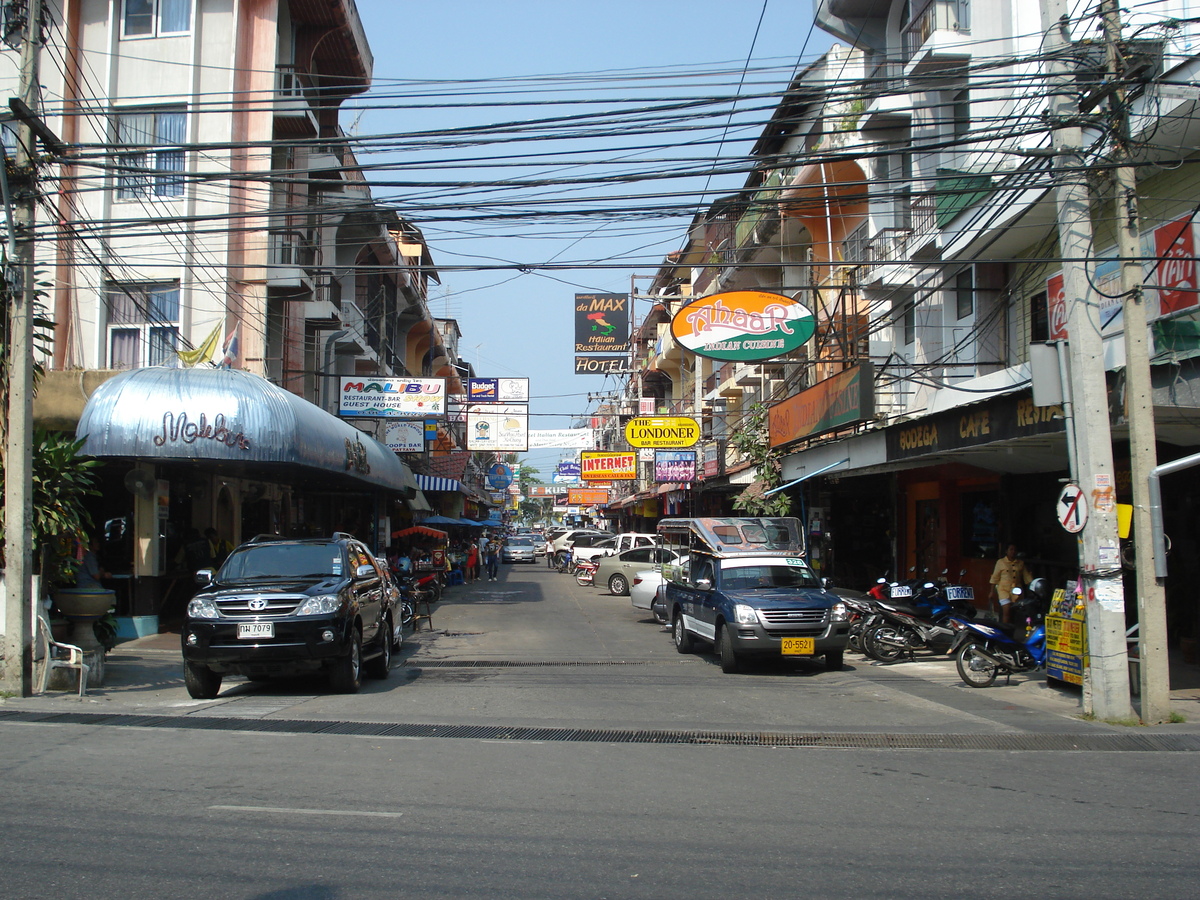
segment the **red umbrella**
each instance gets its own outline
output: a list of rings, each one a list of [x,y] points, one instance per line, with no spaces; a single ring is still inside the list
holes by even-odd
[[[436,538],[442,540],[447,540],[449,535],[445,532],[425,526],[419,525],[392,532],[391,537],[394,539],[412,535],[419,535]]]

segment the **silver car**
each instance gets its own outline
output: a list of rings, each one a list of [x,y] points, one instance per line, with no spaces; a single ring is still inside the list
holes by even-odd
[[[506,563],[525,562],[536,563],[536,549],[534,543],[527,538],[515,537],[508,540],[504,545],[501,552],[502,561]]]
[[[675,560],[679,554],[674,550],[658,547],[638,547],[612,556],[601,558],[594,579],[594,585],[606,585],[613,595],[627,595],[635,573]]]

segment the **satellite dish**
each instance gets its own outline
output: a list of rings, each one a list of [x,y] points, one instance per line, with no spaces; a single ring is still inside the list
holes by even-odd
[[[142,469],[132,469],[124,476],[124,486],[134,495],[143,499],[149,499],[153,496],[155,488],[154,479]]]

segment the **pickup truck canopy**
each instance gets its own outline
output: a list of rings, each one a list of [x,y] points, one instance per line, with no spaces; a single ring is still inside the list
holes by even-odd
[[[690,536],[704,545],[716,557],[729,557],[751,554],[785,554],[803,557],[805,550],[803,531],[799,520],[793,517],[705,517],[701,518],[671,518],[660,520],[657,527],[658,533],[678,544],[682,538]]]

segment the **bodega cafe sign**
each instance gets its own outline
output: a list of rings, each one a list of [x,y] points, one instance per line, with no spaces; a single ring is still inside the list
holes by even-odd
[[[630,420],[625,427],[625,437],[630,446],[636,448],[659,448],[663,449],[692,447],[700,438],[700,425],[695,419],[688,417],[638,417]]]
[[[784,295],[752,290],[720,293],[699,299],[683,307],[673,318],[671,324],[672,335],[681,346],[699,356],[724,361],[759,361],[781,356],[802,346],[815,332],[815,320],[811,311],[802,304]]]

